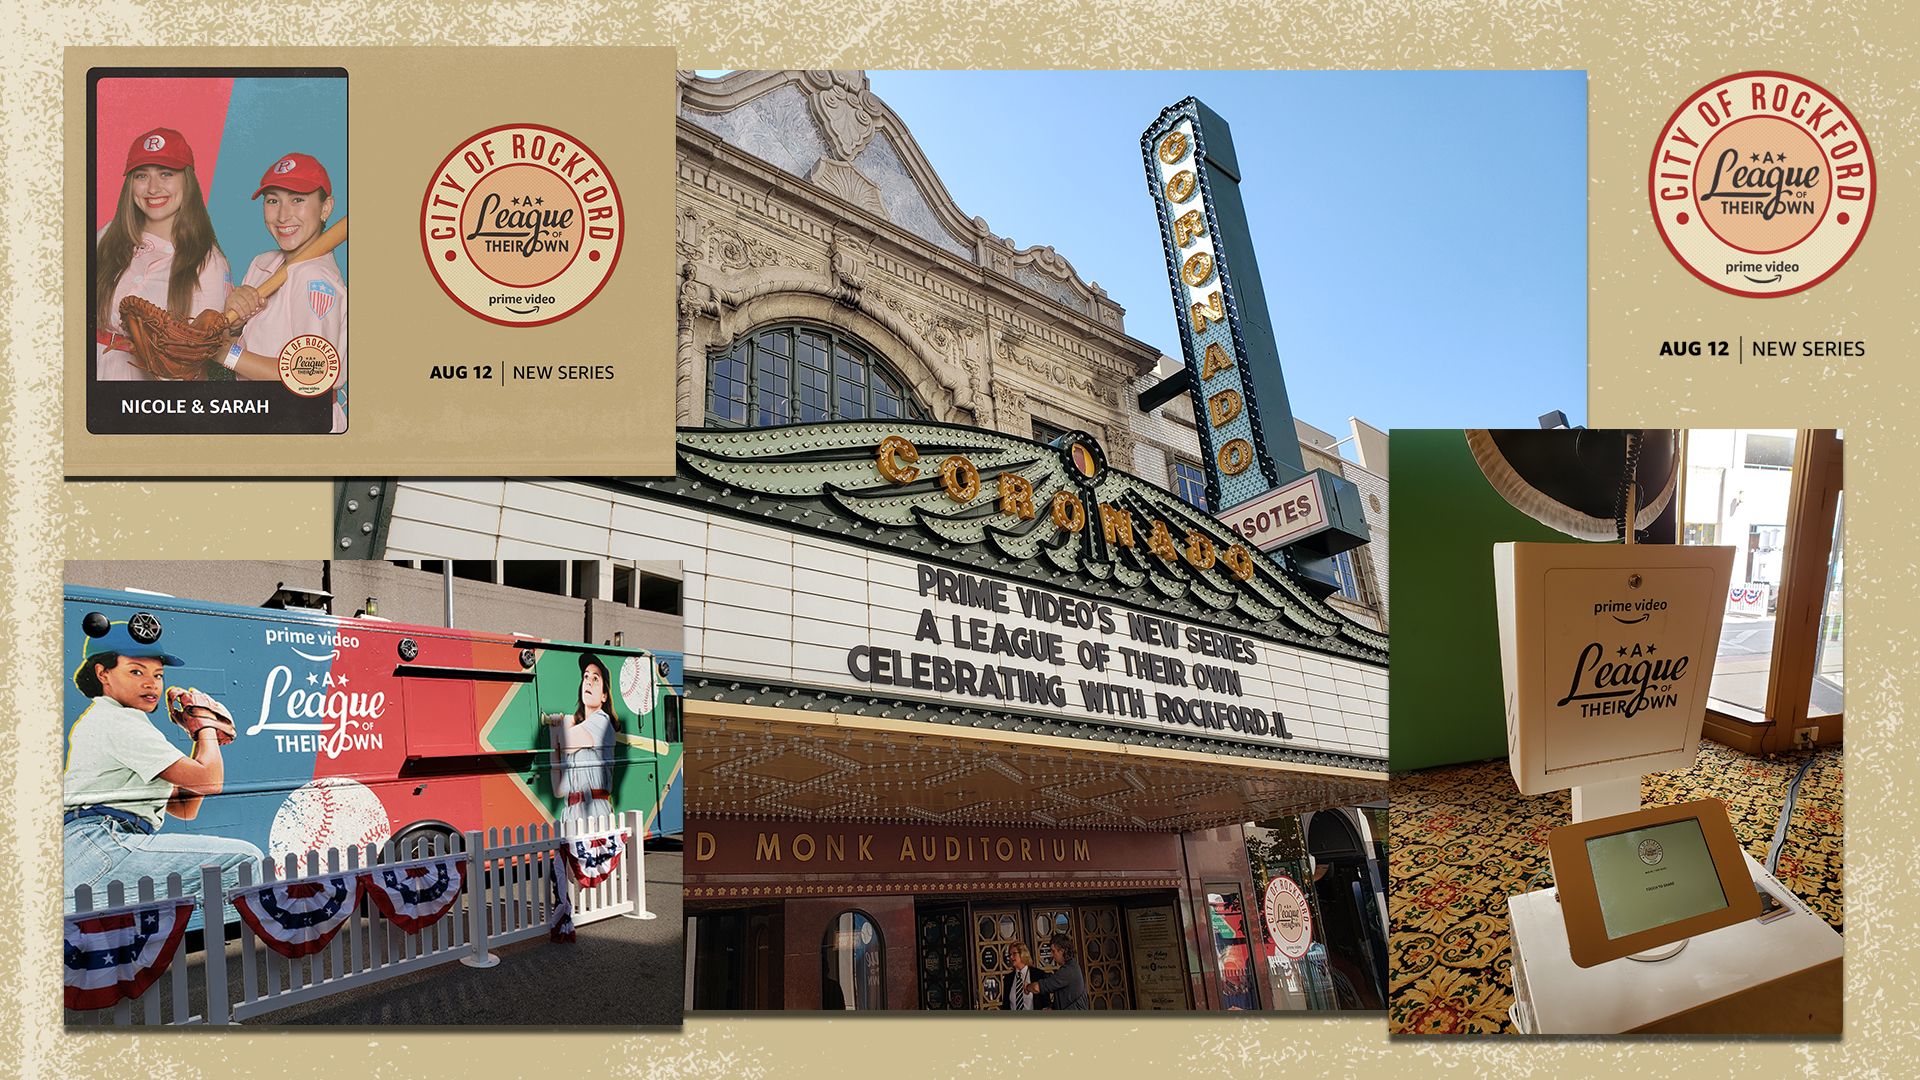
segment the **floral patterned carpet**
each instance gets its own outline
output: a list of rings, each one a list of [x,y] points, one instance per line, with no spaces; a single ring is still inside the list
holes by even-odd
[[[1518,794],[1505,759],[1393,775],[1390,781],[1389,856],[1390,985],[1388,1017],[1391,1034],[1516,1034],[1506,1010],[1512,1003],[1511,955],[1506,897],[1552,885],[1545,842],[1550,829],[1571,822],[1569,792],[1530,797]],[[1775,876],[1837,930],[1843,930],[1842,879],[1843,763],[1839,745],[1760,758],[1702,740],[1694,768],[1642,777],[1642,805],[1664,805],[1711,797],[1726,802],[1737,840],[1763,865],[1789,782],[1809,756],[1815,759],[1802,784]]]

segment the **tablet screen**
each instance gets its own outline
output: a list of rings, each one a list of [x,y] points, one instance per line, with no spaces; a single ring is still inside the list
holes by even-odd
[[[1690,818],[1588,839],[1586,844],[1607,937],[1615,939],[1726,908],[1728,902],[1698,818]]]

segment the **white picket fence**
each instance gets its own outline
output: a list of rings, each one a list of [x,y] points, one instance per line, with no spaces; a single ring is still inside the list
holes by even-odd
[[[547,934],[552,913],[552,876],[566,883],[575,927],[612,917],[655,918],[646,906],[643,848],[644,822],[639,811],[563,825],[564,834],[549,823],[465,834],[463,851],[452,851],[451,838],[435,837],[408,843],[403,850],[393,845],[307,853],[303,874],[299,856],[288,855],[280,868],[263,858],[257,880],[250,864],[240,867],[238,889],[268,882],[292,883],[352,873],[369,866],[453,857],[466,860],[466,886],[460,899],[442,918],[415,934],[404,933],[369,902],[362,916],[350,918],[323,950],[308,956],[288,959],[258,940],[252,928],[241,922],[239,986],[233,986],[221,932],[222,914],[207,897],[232,897],[223,890],[218,866],[203,866],[200,897],[208,947],[203,953],[205,1013],[190,1010],[189,961],[183,944],[166,974],[137,1000],[122,999],[112,1008],[69,1013],[73,1023],[112,1025],[224,1025],[452,960],[483,969],[499,963],[491,948]],[[608,880],[584,889],[569,881],[560,850],[567,836],[587,836],[624,833],[625,851],[620,868]],[[107,882],[106,909],[162,899],[151,877],[140,878],[131,901],[121,880]],[[83,885],[74,890],[78,914],[94,910],[92,890]],[[181,875],[168,875],[164,898],[183,896]]]

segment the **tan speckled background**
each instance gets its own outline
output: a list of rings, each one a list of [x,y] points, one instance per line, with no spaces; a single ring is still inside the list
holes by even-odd
[[[1920,773],[1903,719],[1920,679],[1917,515],[1920,425],[1909,368],[1920,331],[1913,168],[1920,145],[1920,74],[1911,27],[1883,7],[1736,3],[1506,3],[1493,8],[1380,0],[1303,5],[1234,2],[1212,6],[1099,4],[833,4],[821,15],[771,3],[523,3],[471,9],[447,3],[257,5],[217,20],[184,3],[103,3],[89,8],[0,0],[0,175],[0,342],[0,458],[6,541],[0,562],[9,663],[0,674],[0,790],[17,811],[0,854],[0,909],[16,914],[0,937],[0,1061],[29,1076],[520,1076],[524,1075],[988,1077],[1026,1069],[1120,1077],[1434,1076],[1898,1077],[1912,1074],[1918,1033],[1909,799]],[[1592,424],[1844,426],[1849,440],[1850,681],[1847,1037],[1843,1040],[1388,1040],[1379,1016],[1036,1017],[1030,1024],[961,1017],[700,1019],[678,1036],[395,1030],[68,1035],[60,1027],[56,949],[58,730],[53,668],[57,570],[63,557],[321,556],[328,511],[326,486],[124,483],[62,487],[59,453],[60,49],[63,44],[292,44],[311,39],[331,43],[670,43],[685,67],[812,66],[1585,67],[1590,73]],[[1642,186],[1654,134],[1687,92],[1724,74],[1766,67],[1798,73],[1840,95],[1868,130],[1882,179],[1874,223],[1853,262],[1816,289],[1782,300],[1738,300],[1699,284],[1670,258],[1653,227]],[[1826,364],[1659,359],[1659,340],[1763,335],[1866,340],[1866,358]],[[1486,204],[1487,228],[1500,228],[1497,194]]]

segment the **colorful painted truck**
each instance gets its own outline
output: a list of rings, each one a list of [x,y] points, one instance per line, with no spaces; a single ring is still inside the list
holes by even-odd
[[[419,626],[306,611],[263,609],[69,586],[64,601],[66,892],[70,912],[76,884],[93,885],[104,903],[104,881],[153,875],[163,888],[169,864],[234,861],[249,847],[282,863],[287,854],[588,817],[641,810],[650,836],[677,836],[682,830],[681,654]],[[203,776],[185,728],[170,721],[166,694],[153,683],[200,690],[231,713],[236,736],[220,749],[220,790],[195,801],[168,777]]]

